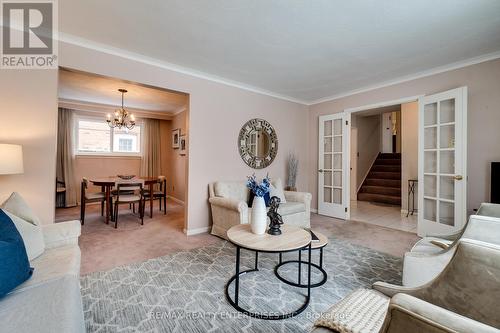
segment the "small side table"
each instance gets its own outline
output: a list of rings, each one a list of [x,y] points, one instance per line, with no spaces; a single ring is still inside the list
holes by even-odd
[[[406,217],[408,217],[410,214],[410,195],[412,199],[411,202],[412,209],[411,210],[411,215],[413,215],[416,210],[415,207],[415,197],[416,187],[418,183],[418,179],[409,179],[408,182],[408,201],[407,205],[408,205],[407,209],[407,213]]]
[[[302,259],[302,250],[299,249],[298,260],[289,260],[283,261],[281,252],[279,255],[279,264],[275,267],[274,271],[277,278],[283,282],[293,286],[302,288],[306,288],[309,286],[306,284],[301,282],[302,272],[301,268],[303,264],[308,264],[308,262]],[[323,249],[328,243],[328,238],[324,235],[316,231],[313,231],[316,236],[318,237],[319,241],[315,242],[311,242],[311,250],[319,250],[319,260],[318,264],[312,263],[311,262],[311,266],[320,271],[322,275],[322,279],[318,282],[310,284],[310,288],[318,287],[324,284],[327,280],[328,276],[326,272],[323,268]],[[297,282],[290,281],[281,276],[278,271],[280,267],[292,263],[298,263],[298,275]]]
[[[284,224],[281,228],[282,235],[273,236],[268,234],[258,235],[252,233],[250,224],[241,224],[231,227],[227,232],[227,238],[232,244],[236,246],[236,272],[228,281],[225,287],[225,294],[228,301],[236,310],[254,318],[272,320],[287,319],[296,316],[302,312],[308,307],[311,297],[311,236],[310,232],[298,227]],[[258,253],[282,253],[298,251],[307,251],[308,255],[308,261],[303,261],[307,266],[307,292],[304,303],[297,309],[288,313],[274,313],[270,314],[266,313],[253,312],[240,306],[239,302],[240,276],[249,273],[258,271]],[[254,268],[240,272],[240,256],[241,248],[255,252],[255,263]],[[229,287],[234,281],[234,296],[230,295],[229,291]]]

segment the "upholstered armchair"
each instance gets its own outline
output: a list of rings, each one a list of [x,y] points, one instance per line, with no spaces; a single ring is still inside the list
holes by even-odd
[[[413,288],[395,286],[386,283],[378,282],[373,285],[374,289],[391,298],[387,315],[381,332],[411,332],[415,331],[430,332],[498,332],[496,328],[500,328],[500,280],[500,240],[497,232],[496,237],[489,238],[495,243],[478,241],[463,237],[458,243],[452,259],[442,272],[434,279],[425,285]]]
[[[413,247],[410,252],[414,253],[437,254],[441,252],[445,249],[449,248],[452,243],[457,241],[461,237],[467,226],[467,223],[462,229],[456,232],[449,234],[441,234],[431,235],[424,237],[416,243]],[[482,203],[477,211],[475,215],[495,217],[500,218],[500,204],[486,203]]]
[[[321,319],[315,323],[331,328],[338,327],[338,331],[355,327],[360,321],[370,319],[363,332],[405,333],[414,332],[472,332],[476,333],[499,332],[500,324],[500,277],[500,241],[498,234],[488,240],[492,242],[474,240],[463,237],[459,240],[451,260],[437,277],[425,285],[417,287],[403,287],[380,282],[375,283],[372,290],[367,290],[363,293],[351,294],[324,314],[321,318],[334,318],[329,320]],[[342,304],[350,304],[366,305],[354,314],[348,313]],[[327,328],[318,326],[313,333],[326,332]],[[370,299],[363,300],[358,295],[369,295]],[[379,308],[368,305],[380,304]]]
[[[471,220],[485,221],[488,223],[493,223],[492,230],[500,233],[500,205],[496,204],[482,203],[476,215],[469,216],[469,220],[462,230],[454,234],[437,237],[426,237],[415,244],[411,251],[406,253],[404,257],[402,285],[410,287],[422,285],[428,282],[438,275],[450,260],[454,253],[459,239],[468,233],[468,238],[482,240],[484,235],[479,231],[477,225],[472,230],[469,226]]]
[[[225,239],[227,238],[226,233],[228,229],[235,225],[249,223],[249,219],[252,209],[248,207],[250,192],[245,182],[224,182],[221,181],[209,184],[209,202],[211,206],[212,217],[213,223],[211,233]],[[278,212],[282,215],[284,223],[298,226],[306,228],[310,228],[310,206],[312,197],[310,193],[298,192],[284,191],[286,202],[280,204]],[[275,186],[282,186],[280,178],[270,182]]]

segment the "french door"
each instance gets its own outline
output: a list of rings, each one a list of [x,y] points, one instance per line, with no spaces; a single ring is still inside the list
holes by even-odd
[[[419,98],[419,142],[418,225],[418,235],[423,236],[431,234],[454,232],[463,227],[466,217],[466,184],[467,176],[466,172],[467,130],[467,88],[464,87],[432,95]]]
[[[343,113],[338,113],[319,117],[319,150],[318,173],[318,214],[344,219],[346,219],[349,206],[349,183],[346,179],[346,171],[348,166],[349,156],[347,147],[350,133],[348,130],[348,119],[350,115],[346,115]]]

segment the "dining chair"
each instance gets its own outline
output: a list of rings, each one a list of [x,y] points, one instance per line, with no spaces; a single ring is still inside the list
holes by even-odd
[[[153,195],[153,200],[159,200],[159,210],[162,211],[162,199],[163,201],[163,207],[164,215],[166,215],[166,200],[167,196],[166,185],[166,177],[164,176],[159,176],[157,181],[154,187],[159,186],[159,190],[154,190]],[[145,190],[144,193],[144,201],[145,199],[144,205],[146,201],[150,200],[150,195],[149,190]]]
[[[144,217],[144,206],[143,202],[144,200],[144,182],[133,181],[135,182],[131,182],[117,183],[117,188],[116,195],[114,201],[114,213],[113,215],[115,224],[115,228],[117,228],[119,213],[119,205],[123,204],[134,205],[134,214],[135,212],[135,204],[137,203],[139,207],[139,214],[141,221],[141,225],[143,225]]]
[[[101,187],[101,192],[87,192],[89,184],[88,178],[83,177],[81,184],[81,215],[80,217],[81,225],[84,225],[86,206],[87,203],[101,202],[101,216],[105,215],[104,214],[104,206],[106,202],[106,194]],[[110,206],[112,208],[112,202]]]
[[[66,191],[65,182],[61,181],[56,179],[56,208],[62,208],[66,207],[65,199],[66,197]]]

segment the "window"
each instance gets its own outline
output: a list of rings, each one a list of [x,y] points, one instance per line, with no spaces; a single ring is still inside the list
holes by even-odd
[[[127,138],[119,138],[118,141],[118,150],[122,152],[130,152],[132,151],[133,139]]]
[[[141,125],[137,124],[132,130],[114,128],[110,128],[104,119],[77,118],[76,123],[76,154],[85,155],[141,155]]]
[[[140,147],[141,129],[139,125],[137,125],[131,130],[119,129],[115,128],[113,132],[113,151],[121,153],[140,153]]]

